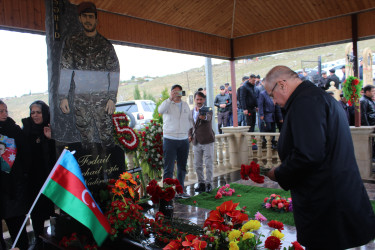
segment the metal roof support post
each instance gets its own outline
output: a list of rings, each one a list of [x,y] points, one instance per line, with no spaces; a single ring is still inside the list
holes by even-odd
[[[238,118],[237,107],[236,84],[235,79],[236,81],[235,74],[235,60],[232,60],[231,58],[230,63],[231,80],[232,94],[232,107],[233,123],[233,127],[238,127]]]
[[[214,106],[214,97],[213,84],[212,65],[211,58],[206,57],[205,67],[206,81],[206,92],[207,94],[206,98],[208,107],[212,107],[213,115],[213,117],[216,117],[216,110]],[[218,129],[216,119],[212,119],[212,128],[216,135],[217,133],[218,135]]]
[[[352,27],[352,36],[353,50],[353,54],[354,60],[353,65],[354,77],[358,77],[358,49],[357,45],[358,39],[358,21],[357,14],[353,14],[351,15]],[[360,127],[361,125],[361,119],[360,104],[360,100],[357,100],[355,104],[355,110],[354,108],[355,114],[355,127]]]

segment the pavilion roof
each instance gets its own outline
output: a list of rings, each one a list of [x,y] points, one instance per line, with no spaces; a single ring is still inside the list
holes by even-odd
[[[349,41],[352,39],[352,29],[353,17],[357,20],[357,27],[353,27],[358,32],[358,39],[364,39],[374,37],[375,33],[374,25],[375,21],[375,0],[369,0],[91,0],[97,5],[99,20],[98,30],[106,37],[116,43],[159,49],[226,59],[236,59],[290,50]],[[0,29],[14,29],[18,31],[34,32],[41,33],[45,32],[45,0],[1,0],[0,5]],[[79,4],[83,0],[70,0],[74,4]]]

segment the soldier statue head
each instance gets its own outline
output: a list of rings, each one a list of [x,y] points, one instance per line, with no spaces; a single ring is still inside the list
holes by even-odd
[[[96,30],[97,22],[97,10],[95,4],[91,2],[83,2],[78,5],[78,15],[79,21],[82,25],[84,32],[87,36],[95,36],[97,32]]]

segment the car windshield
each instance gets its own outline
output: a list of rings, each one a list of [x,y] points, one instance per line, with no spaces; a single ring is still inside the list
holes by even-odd
[[[154,112],[155,107],[156,107],[155,103],[151,102],[146,102],[142,101],[141,103],[144,111],[147,112]]]
[[[116,111],[123,112],[138,112],[138,108],[136,104],[134,103],[130,104],[126,104],[121,106],[117,106],[116,109]]]

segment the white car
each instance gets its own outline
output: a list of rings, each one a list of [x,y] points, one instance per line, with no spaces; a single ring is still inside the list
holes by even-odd
[[[131,113],[134,117],[135,121],[135,125],[134,128],[136,129],[140,129],[142,128],[153,119],[153,113],[155,109],[156,105],[154,101],[150,100],[131,100],[133,101],[118,102],[116,105],[116,111],[118,112],[122,112]]]

